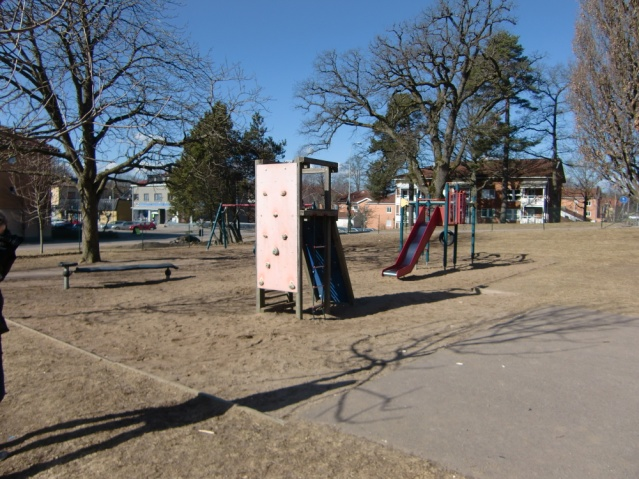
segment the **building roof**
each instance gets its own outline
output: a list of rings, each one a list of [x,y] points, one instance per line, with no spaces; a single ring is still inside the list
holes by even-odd
[[[511,178],[551,178],[556,167],[558,168],[560,182],[565,182],[565,178],[562,163],[550,159],[542,158],[537,158],[533,159],[515,159],[509,161],[509,173]],[[487,159],[478,163],[477,178],[500,178],[502,174],[502,161],[499,159]],[[466,164],[462,164],[455,169],[451,174],[450,180],[455,181],[470,179],[470,169]],[[421,169],[426,179],[433,179],[433,167]],[[405,178],[405,174],[401,177]]]
[[[602,196],[601,188],[597,187],[589,188],[585,189],[577,187],[571,186],[564,186],[562,190],[562,196],[566,198],[584,198],[586,195],[591,199],[597,198]]]
[[[351,198],[351,203],[354,204],[365,202],[376,204],[395,204],[395,194],[389,195],[383,198],[378,201],[373,200],[372,194],[367,190],[363,190],[361,191],[351,192],[350,196]],[[339,203],[346,203],[348,199],[348,195],[344,195],[339,197],[337,201]]]

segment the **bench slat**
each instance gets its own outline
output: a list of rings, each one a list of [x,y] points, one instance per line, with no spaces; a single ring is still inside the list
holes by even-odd
[[[124,265],[101,266],[87,267],[79,267],[75,268],[75,272],[80,273],[106,272],[111,271],[126,271],[130,270],[151,269],[164,269],[168,268],[179,269],[178,267],[170,263],[162,263],[160,264],[146,264]]]

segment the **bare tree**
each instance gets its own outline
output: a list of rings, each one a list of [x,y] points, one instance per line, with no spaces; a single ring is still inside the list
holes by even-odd
[[[367,173],[368,161],[365,155],[359,151],[350,156],[345,164],[344,172],[348,177],[348,181],[350,182],[352,191],[361,191],[365,182],[365,178]]]
[[[551,67],[545,66],[540,69],[541,77],[537,87],[536,101],[534,105],[537,111],[538,125],[534,130],[541,135],[542,140],[541,144],[547,148],[541,155],[550,158],[553,162],[552,187],[550,192],[552,204],[561,205],[561,187],[563,179],[563,155],[572,152],[572,142],[573,138],[567,122],[567,117],[570,110],[568,95],[570,83],[570,74],[568,69],[562,65]],[[550,222],[560,222],[560,207],[550,212]]]
[[[428,147],[430,160],[434,165],[434,194],[440,195],[451,171],[464,157],[464,141],[457,120],[462,108],[494,74],[484,54],[487,42],[499,28],[512,21],[509,16],[512,3],[508,0],[439,0],[434,8],[427,9],[418,20],[396,26],[385,36],[380,36],[371,44],[368,53],[353,50],[339,56],[335,51],[325,52],[317,58],[313,77],[301,84],[296,94],[300,107],[309,114],[302,131],[317,138],[316,147],[327,147],[335,134],[341,127],[352,127],[387,135],[395,142],[395,152],[405,149],[410,178],[425,192],[426,182],[421,173],[419,159],[413,153],[415,141],[425,142]],[[402,103],[405,107],[405,116],[419,114],[424,119],[410,135],[396,129],[397,118],[387,118],[386,112],[392,98],[399,94],[411,100]],[[474,70],[477,74],[480,67],[484,69],[484,75],[470,75]]]
[[[0,35],[13,34],[19,34],[34,30],[48,23],[61,14],[65,4],[71,0],[46,1],[36,0],[2,0],[0,3]],[[41,9],[49,14],[38,18],[34,24],[33,18],[24,13],[35,9]]]
[[[58,167],[57,163],[48,155],[39,154],[22,156],[15,169],[9,170],[9,177],[14,193],[22,200],[22,220],[25,225],[33,222],[37,223],[39,235],[40,254],[44,252],[44,230],[50,219],[50,199],[52,187],[63,179],[64,169]]]
[[[579,194],[583,199],[583,204],[575,198],[575,207],[582,210],[582,217],[583,221],[588,221],[588,204],[591,199],[599,199],[601,195],[601,191],[599,187],[601,180],[601,176],[596,170],[592,169],[591,165],[582,160],[574,164],[569,164],[569,183]]]
[[[8,32],[0,35],[0,80],[6,83],[0,91],[0,110],[12,130],[23,136],[47,142],[54,156],[68,162],[78,180],[83,220],[82,233],[82,259],[86,262],[101,261],[98,236],[98,202],[110,178],[141,169],[163,168],[177,157],[187,132],[220,93],[220,83],[242,73],[224,68],[217,71],[185,40],[168,15],[174,5],[173,0],[69,0],[63,4],[60,14],[51,19],[60,0],[43,0],[25,4],[21,12],[27,25],[42,25],[22,33]],[[250,97],[252,92],[242,91],[235,98],[241,101]]]
[[[639,2],[635,0],[581,0],[581,14],[577,22],[574,46],[576,64],[572,74],[572,90],[571,99],[576,121],[576,131],[579,150],[585,161],[600,172],[605,179],[622,188],[635,198],[639,198],[639,131],[637,127],[639,112],[639,63],[637,59],[639,52]]]

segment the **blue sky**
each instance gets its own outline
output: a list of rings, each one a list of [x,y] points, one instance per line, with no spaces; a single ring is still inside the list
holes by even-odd
[[[231,1],[199,0],[183,0],[185,6],[179,13],[178,22],[187,25],[187,31],[203,52],[210,51],[215,62],[239,63],[246,74],[253,75],[263,90],[263,94],[271,99],[264,114],[269,133],[276,141],[287,140],[285,160],[294,159],[308,140],[298,134],[303,118],[303,112],[294,109],[294,86],[311,75],[313,63],[318,54],[326,50],[344,51],[360,47],[365,48],[375,35],[382,34],[394,24],[414,17],[436,0],[415,1],[411,0],[324,0],[320,2],[307,2],[303,0],[235,0]],[[578,10],[578,0],[519,0],[515,13],[519,23],[511,30],[519,36],[527,54],[538,53],[545,55],[544,63],[551,65],[571,62],[574,25]],[[352,144],[360,140],[349,130],[344,130],[336,139],[330,149],[312,154],[315,158],[342,163],[352,154]]]

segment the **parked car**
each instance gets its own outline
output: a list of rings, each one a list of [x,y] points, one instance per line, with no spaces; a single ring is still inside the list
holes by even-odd
[[[53,220],[50,225],[54,228],[65,228],[73,226],[71,225],[73,224],[69,221],[63,220]]]
[[[140,230],[154,230],[157,228],[155,223],[153,222],[134,223],[129,226],[129,230],[134,230],[137,228]]]
[[[114,221],[114,222],[107,224],[105,228],[107,230],[128,230],[129,228],[133,223],[134,222],[128,221]]]
[[[82,227],[82,222],[76,220],[72,221],[60,220],[55,220],[53,221],[52,222],[52,228],[60,230],[61,229],[81,229]]]

